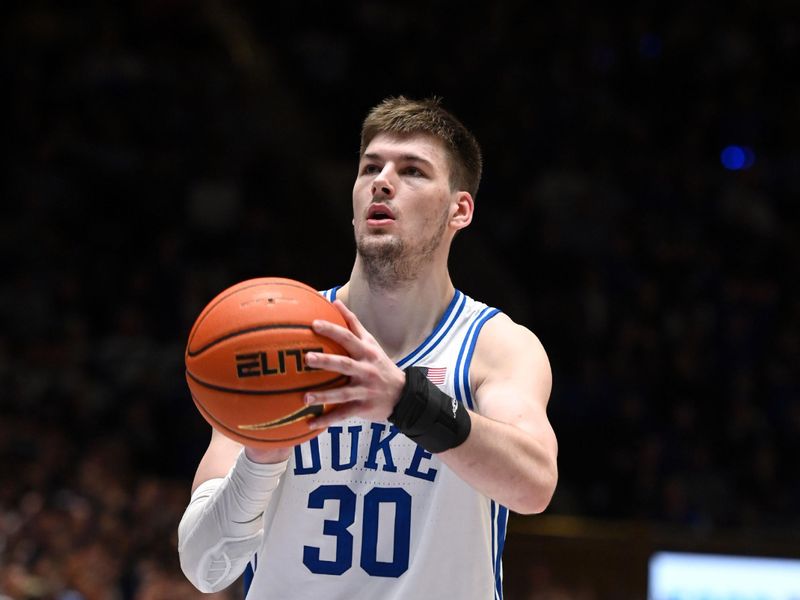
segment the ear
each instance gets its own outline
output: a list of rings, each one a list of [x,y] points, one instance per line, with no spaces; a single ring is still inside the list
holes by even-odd
[[[474,210],[474,201],[470,193],[463,191],[459,191],[455,193],[455,201],[453,205],[454,209],[450,218],[450,224],[454,229],[459,230],[465,228],[471,223]]]

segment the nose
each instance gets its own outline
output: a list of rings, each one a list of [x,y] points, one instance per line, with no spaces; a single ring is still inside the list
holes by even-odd
[[[372,197],[384,197],[389,198],[393,197],[395,190],[391,177],[391,167],[388,163],[373,180],[371,188]]]

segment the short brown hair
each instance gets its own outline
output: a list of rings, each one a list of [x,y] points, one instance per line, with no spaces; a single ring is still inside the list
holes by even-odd
[[[450,159],[450,188],[468,191],[474,198],[477,194],[482,172],[482,157],[478,142],[469,130],[453,115],[441,107],[441,99],[436,97],[422,100],[413,100],[402,96],[386,98],[369,112],[362,125],[360,152],[361,157],[369,144],[376,135],[383,133],[405,136],[417,134],[430,135],[443,143]]]

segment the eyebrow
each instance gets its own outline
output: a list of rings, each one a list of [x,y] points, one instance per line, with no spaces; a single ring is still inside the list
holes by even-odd
[[[398,156],[398,160],[406,162],[417,162],[422,163],[432,168],[433,168],[433,163],[426,159],[418,155],[414,154],[410,154],[402,154]],[[365,153],[361,159],[378,160],[385,160],[383,156],[377,153]]]

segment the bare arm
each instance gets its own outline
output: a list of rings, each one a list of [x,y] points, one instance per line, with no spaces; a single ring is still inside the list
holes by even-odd
[[[552,384],[549,362],[540,341],[528,329],[515,324],[502,313],[486,323],[478,340],[471,370],[476,406],[481,413],[471,412],[472,429],[466,441],[457,447],[439,454],[442,461],[474,488],[518,513],[536,513],[544,510],[552,497],[557,479],[557,440],[545,412]]]

